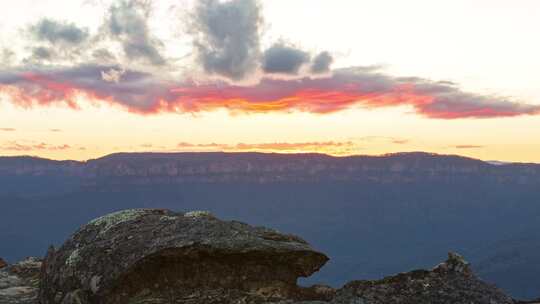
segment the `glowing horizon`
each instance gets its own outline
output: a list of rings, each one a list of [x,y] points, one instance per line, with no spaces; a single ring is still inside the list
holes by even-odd
[[[354,155],[374,155],[415,151],[461,155],[478,159],[517,162],[540,162],[540,95],[535,72],[540,66],[540,44],[530,38],[540,26],[540,3],[526,0],[517,5],[505,0],[496,3],[480,0],[473,5],[464,0],[443,4],[444,10],[425,1],[415,0],[407,5],[384,0],[377,4],[338,1],[334,4],[301,0],[289,5],[276,1],[238,0],[184,0],[183,4],[167,0],[158,4],[140,0],[66,1],[44,1],[36,4],[28,0],[8,5],[14,15],[0,21],[0,154],[8,156],[27,154],[54,159],[86,160],[117,152],[197,151],[307,153],[313,152],[339,156]],[[462,21],[454,27],[446,27],[458,14]],[[425,27],[425,18],[433,21],[432,26]],[[313,14],[306,14],[303,9],[307,4]],[[365,12],[359,19],[354,12]],[[396,11],[386,10],[390,3]],[[81,17],[81,5],[87,13]],[[427,14],[419,14],[418,6]]]

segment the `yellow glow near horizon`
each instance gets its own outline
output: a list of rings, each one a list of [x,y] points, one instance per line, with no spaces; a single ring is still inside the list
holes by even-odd
[[[192,114],[164,113],[144,116],[127,112],[123,109],[104,104],[92,105],[83,102],[83,109],[77,110],[51,106],[27,109],[17,107],[0,95],[0,155],[34,155],[48,158],[85,160],[120,151],[210,151],[317,152],[338,155],[363,154],[373,155],[409,151],[423,151],[444,154],[456,154],[487,160],[526,162],[540,162],[540,116],[520,116],[509,118],[471,119],[428,119],[417,114],[408,106],[373,109],[355,108],[324,115],[298,112],[232,114],[223,109]],[[435,80],[449,80],[458,84],[464,91],[488,95],[509,96],[511,100],[540,105],[540,89],[537,72],[540,68],[540,40],[534,39],[540,27],[540,0],[466,0],[444,1],[416,0],[404,1],[386,0],[374,1],[262,0],[265,23],[261,44],[262,51],[280,39],[286,41],[314,54],[327,49],[335,56],[335,68],[358,66],[383,65],[387,74],[398,76],[414,76]],[[30,24],[43,17],[77,23],[95,34],[102,25],[106,11],[112,0],[95,1],[79,0],[20,0],[0,3],[5,15],[0,21],[0,52],[4,46],[14,49],[16,60],[23,61],[31,49],[21,32]],[[155,10],[149,20],[149,28],[163,43],[163,54],[177,65],[168,72],[175,77],[189,70],[200,70],[193,62],[191,39],[186,33],[185,8],[191,6],[196,0],[163,0],[155,3]],[[118,44],[112,44],[111,49],[122,49]],[[189,143],[188,147],[179,147],[178,143]]]
[[[4,102],[0,104],[0,128],[8,126],[16,131],[0,131],[0,155],[35,155],[55,159],[86,160],[117,152],[159,151],[163,152],[184,151],[213,151],[316,152],[337,155],[367,154],[372,155],[411,151],[423,151],[444,154],[457,154],[487,160],[530,162],[540,162],[540,141],[535,140],[535,130],[540,130],[540,120],[536,117],[522,117],[498,119],[472,119],[444,120],[420,118],[406,107],[371,110],[352,109],[326,115],[300,113],[242,114],[231,115],[225,110],[194,114],[166,114],[142,116],[107,106],[84,105],[82,110],[53,107],[21,109]],[[41,143],[49,144],[52,149],[8,150],[13,143],[32,146]],[[276,143],[289,143],[292,147],[271,147]],[[179,143],[190,143],[191,147],[178,147]],[[236,147],[240,142],[251,147]],[[68,149],[54,149],[68,144]],[[217,147],[208,147],[212,143],[222,145]],[[317,147],[308,143],[320,143]]]

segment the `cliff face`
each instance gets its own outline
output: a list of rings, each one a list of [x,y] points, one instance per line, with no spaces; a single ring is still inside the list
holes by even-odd
[[[431,270],[419,270],[374,281],[354,281],[337,290],[324,286],[301,287],[296,285],[297,277],[312,275],[329,259],[325,255],[314,250],[301,238],[260,227],[254,227],[235,221],[222,221],[205,212],[176,213],[160,209],[137,209],[118,212],[96,219],[80,229],[57,250],[52,247],[43,262],[34,258],[0,269],[0,303],[13,304],[79,304],[94,303],[101,304],[144,303],[235,304],[239,303],[254,304],[387,304],[391,303],[420,304],[474,303],[479,304],[510,304],[517,303],[498,289],[479,280],[462,257],[451,253],[448,259]]]
[[[178,153],[174,154],[146,153],[121,153],[86,162],[75,162],[69,161],[59,162],[29,158],[0,158],[0,176],[41,176],[48,175],[74,177],[81,180],[81,184],[88,187],[121,184],[175,184],[191,182],[242,182],[261,183],[323,181],[372,181],[384,183],[397,182],[408,182],[429,180],[450,182],[482,179],[500,183],[514,182],[525,184],[540,184],[540,165],[524,164],[495,165],[477,160],[455,156],[447,156],[424,153],[405,153],[376,157],[363,156],[337,157],[315,154],[293,154],[289,155],[250,153]]]

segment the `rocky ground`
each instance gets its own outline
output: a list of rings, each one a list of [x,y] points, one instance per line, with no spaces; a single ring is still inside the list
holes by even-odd
[[[299,277],[306,277],[319,270],[329,258],[313,249],[301,238],[260,227],[254,227],[235,221],[222,221],[205,212],[175,213],[167,210],[139,209],[119,212],[96,219],[80,229],[58,249],[51,248],[43,261],[33,258],[9,266],[0,259],[0,303],[80,304],[92,303],[103,304],[144,303],[229,304],[386,304],[390,303],[409,304],[447,303],[504,304],[524,303],[515,301],[494,286],[484,283],[475,276],[467,262],[458,254],[449,254],[449,259],[430,270],[418,270],[373,281],[354,281],[337,290],[327,286],[300,287],[295,283]]]
[[[37,303],[37,299],[40,280],[41,260],[34,258],[30,258],[12,265],[8,265],[0,259],[0,304],[26,304]]]

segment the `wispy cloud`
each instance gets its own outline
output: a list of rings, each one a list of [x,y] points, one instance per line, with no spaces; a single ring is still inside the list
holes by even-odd
[[[0,128],[0,131],[7,132],[13,132],[17,130],[14,128],[10,128],[2,127],[4,128]]]
[[[458,145],[454,146],[454,148],[459,149],[477,149],[484,148],[484,146],[480,145],[473,145],[469,144],[465,144],[463,145]]]
[[[180,142],[176,148],[180,150],[199,151],[226,151],[230,152],[237,151],[253,151],[288,152],[319,152],[333,154],[351,154],[351,152],[357,151],[359,148],[357,144],[351,141],[323,141],[321,142],[316,141],[312,142],[276,142],[254,143],[241,143],[233,144],[211,143],[198,143]]]
[[[43,142],[37,143],[26,143],[14,141],[10,141],[0,146],[0,150],[7,151],[18,151],[22,152],[39,151],[45,151],[43,150],[52,151],[58,151],[67,150],[72,148],[69,144],[56,145],[48,144]]]
[[[392,139],[392,143],[401,145],[406,144],[410,142],[410,140],[406,139]]]

